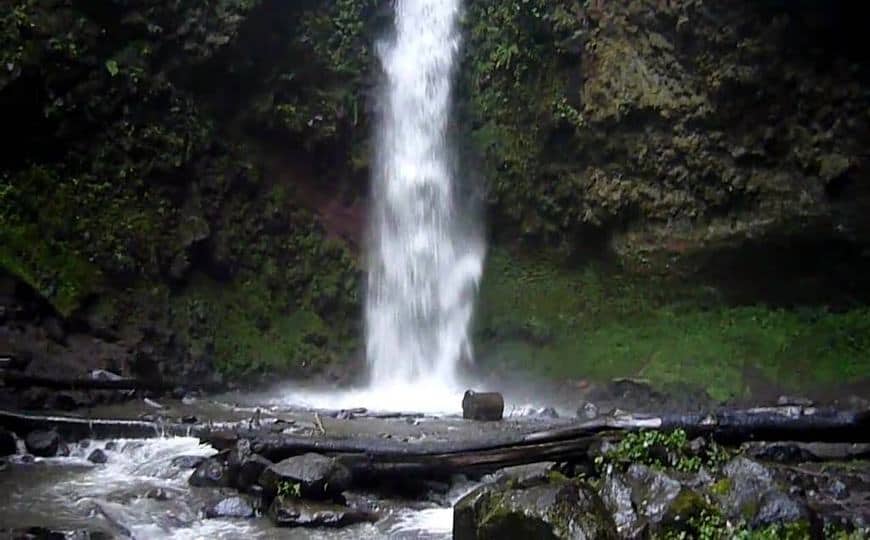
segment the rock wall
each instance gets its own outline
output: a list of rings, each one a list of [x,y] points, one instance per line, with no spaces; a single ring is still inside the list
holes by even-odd
[[[352,353],[357,330],[359,268],[354,253],[361,221],[359,206],[351,204],[365,189],[365,144],[369,38],[379,18],[370,1],[302,2],[235,0],[224,2],[65,2],[49,0],[15,0],[0,16],[0,107],[8,137],[0,162],[0,269],[3,285],[2,353],[24,351],[50,372],[66,359],[76,367],[103,367],[139,375],[200,378],[215,372],[240,373],[260,370],[309,371]]]

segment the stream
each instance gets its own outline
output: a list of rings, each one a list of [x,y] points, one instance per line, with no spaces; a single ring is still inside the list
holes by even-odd
[[[384,517],[374,524],[357,525],[341,529],[276,529],[264,516],[249,520],[205,519],[202,509],[222,498],[220,490],[191,488],[186,482],[192,471],[173,464],[173,459],[183,456],[210,456],[216,452],[193,438],[162,438],[149,440],[94,441],[73,447],[69,457],[24,459],[18,456],[11,462],[2,484],[6,487],[0,493],[0,524],[15,527],[38,525],[52,530],[101,532],[111,537],[143,539],[170,539],[309,538],[423,538],[438,539],[451,537],[452,509],[429,503],[378,499],[361,496]],[[107,448],[108,463],[98,465],[89,462],[86,457],[96,448]],[[463,494],[465,490],[447,495],[448,501]]]

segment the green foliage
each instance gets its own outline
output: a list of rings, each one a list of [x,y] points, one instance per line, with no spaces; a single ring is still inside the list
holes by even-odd
[[[297,499],[301,498],[301,484],[290,481],[281,481],[278,486],[278,497],[285,499]]]
[[[671,467],[684,472],[697,472],[702,466],[717,467],[729,458],[728,453],[723,448],[711,441],[708,448],[702,456],[690,451],[687,435],[684,430],[679,429],[671,432],[653,431],[630,432],[623,437],[612,451],[596,458],[596,465],[600,468],[607,464],[613,464],[624,468],[635,462],[658,467]]]
[[[818,309],[788,310],[754,306],[731,307],[723,304],[715,291],[700,285],[677,283],[658,277],[638,277],[588,265],[584,270],[564,270],[558,262],[540,258],[536,261],[495,249],[490,254],[481,288],[477,325],[478,355],[483,363],[492,362],[558,379],[585,378],[602,381],[628,376],[645,378],[663,390],[681,382],[704,389],[717,400],[749,396],[751,383],[761,375],[792,391],[831,386],[862,379],[870,370],[870,310],[861,307],[841,314]]]

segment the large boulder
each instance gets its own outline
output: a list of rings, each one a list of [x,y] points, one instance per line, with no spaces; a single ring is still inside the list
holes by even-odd
[[[57,432],[53,431],[35,431],[28,434],[25,439],[25,444],[27,451],[35,456],[42,457],[52,457],[56,455],[60,447],[60,438]]]
[[[275,525],[282,527],[342,527],[360,523],[377,521],[377,515],[361,510],[324,502],[307,501],[286,497],[277,497],[269,508],[269,516]]]
[[[815,526],[817,519],[803,497],[784,491],[777,481],[773,471],[759,462],[740,456],[727,463],[723,468],[725,478],[716,484],[715,494],[724,513],[733,520],[749,522],[752,526],[759,527],[797,523],[803,523],[809,526]]]
[[[196,468],[193,473],[189,478],[188,482],[191,486],[198,487],[210,487],[214,488],[221,487],[229,487],[233,484],[232,473],[225,459],[220,456],[215,456],[202,461]]]
[[[312,453],[290,458],[269,466],[260,475],[259,482],[267,495],[273,496],[279,494],[282,485],[291,486],[297,496],[308,499],[321,500],[340,498],[342,492],[350,486],[351,480],[351,473],[347,468],[335,459]]]
[[[602,502],[591,486],[581,481],[554,477],[547,482],[518,489],[510,484],[492,484],[483,486],[471,492],[458,502],[454,508],[453,536],[455,540],[504,540],[534,538],[539,539],[574,539],[605,540],[618,538],[615,523]]]
[[[10,432],[0,428],[0,457],[12,455],[17,452],[17,445],[15,436]]]

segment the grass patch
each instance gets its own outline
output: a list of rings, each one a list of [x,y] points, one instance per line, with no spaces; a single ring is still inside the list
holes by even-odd
[[[676,285],[659,278],[641,278],[611,274],[591,266],[579,271],[562,270],[555,262],[523,259],[496,249],[491,255],[481,291],[477,331],[479,355],[484,363],[526,369],[551,378],[587,378],[601,381],[620,376],[643,377],[662,387],[681,382],[704,388],[714,399],[750,396],[752,378],[765,378],[793,391],[858,381],[870,374],[870,310],[863,308],[844,313],[831,313],[819,308],[786,310],[757,306],[726,306],[713,289],[692,285]]]

